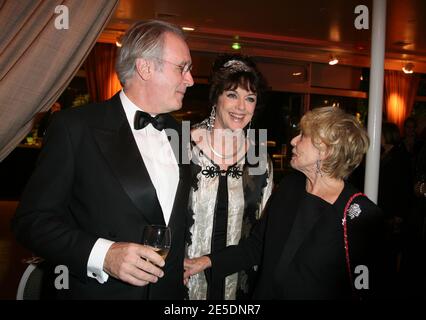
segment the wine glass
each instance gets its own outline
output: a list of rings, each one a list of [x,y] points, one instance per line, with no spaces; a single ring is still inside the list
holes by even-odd
[[[143,244],[150,247],[155,251],[165,260],[167,256],[171,246],[171,232],[169,227],[162,225],[148,225],[144,227],[143,236]]]

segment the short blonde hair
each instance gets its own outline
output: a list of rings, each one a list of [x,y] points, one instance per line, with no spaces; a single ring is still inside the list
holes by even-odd
[[[367,152],[369,145],[369,139],[366,131],[358,120],[353,116],[336,107],[322,107],[316,108],[308,112],[302,117],[300,125],[303,133],[311,138],[314,146],[321,150],[321,148],[325,149],[327,156],[322,162],[321,167],[321,171],[333,178],[346,179],[361,162],[365,153]]]

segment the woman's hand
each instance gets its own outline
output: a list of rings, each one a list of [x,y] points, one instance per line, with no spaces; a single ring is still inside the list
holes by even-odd
[[[186,258],[184,261],[184,283],[185,285],[189,282],[189,277],[203,271],[208,268],[211,267],[211,261],[209,257],[207,256],[203,256],[191,259]]]

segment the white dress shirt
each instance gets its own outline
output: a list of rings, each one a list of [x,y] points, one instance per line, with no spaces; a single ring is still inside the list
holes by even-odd
[[[125,113],[138,148],[157,194],[158,199],[163,212],[165,222],[168,224],[172,210],[179,180],[179,170],[177,162],[165,131],[159,131],[149,124],[144,128],[139,130],[135,130],[133,124],[136,111],[141,110],[125,95],[124,91],[120,91],[120,97]],[[107,239],[99,238],[93,247],[88,260],[87,269],[87,274],[89,277],[96,278],[101,284],[108,280],[108,274],[103,271],[103,265],[106,254],[113,242]]]

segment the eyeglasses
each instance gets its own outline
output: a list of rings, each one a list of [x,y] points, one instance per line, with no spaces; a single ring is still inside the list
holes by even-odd
[[[156,58],[157,60],[169,63],[173,65],[179,69],[182,75],[182,76],[189,72],[191,72],[192,68],[192,63],[186,63],[183,65],[176,64],[167,60],[159,58]]]

